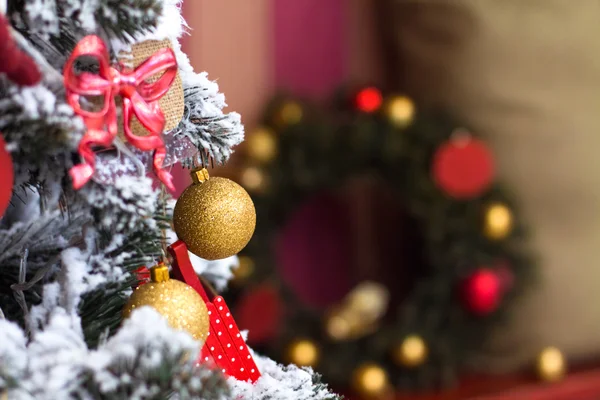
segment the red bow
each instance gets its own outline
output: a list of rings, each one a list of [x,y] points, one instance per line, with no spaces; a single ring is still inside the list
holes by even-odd
[[[170,190],[174,190],[171,174],[161,169],[166,154],[166,150],[161,135],[166,121],[158,101],[169,89],[176,76],[178,66],[172,49],[161,49],[133,70],[127,69],[121,65],[116,68],[109,66],[109,55],[106,45],[98,36],[91,35],[85,37],[78,43],[65,66],[64,73],[67,100],[77,114],[83,118],[88,130],[80,142],[78,150],[85,163],[73,167],[70,172],[75,190],[88,183],[94,172],[95,164],[95,155],[93,150],[95,146],[110,147],[118,132],[115,96],[120,95],[122,99],[122,114],[124,126],[124,133],[129,142],[142,151],[154,150],[153,167],[158,177]],[[98,74],[83,72],[77,75],[73,68],[74,61],[83,56],[90,56],[96,58],[99,64]],[[83,109],[80,103],[80,96],[102,96],[104,102],[101,111],[91,111]],[[146,136],[136,136],[131,130],[130,125],[133,113],[139,121],[150,133]],[[164,73],[156,82],[150,83],[146,79],[160,73]]]

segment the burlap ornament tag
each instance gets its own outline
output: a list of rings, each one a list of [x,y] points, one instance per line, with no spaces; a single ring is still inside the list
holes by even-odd
[[[169,131],[176,127],[182,119],[184,111],[184,97],[182,81],[178,72],[170,89],[159,101],[160,106],[165,118],[165,124],[164,131]],[[150,40],[132,45],[131,53],[121,52],[119,55],[119,61],[129,68],[135,68],[159,50],[163,48],[173,48],[169,39],[159,41],[155,40]],[[148,132],[133,115],[131,122],[131,129],[134,134],[140,136],[147,136]],[[121,139],[124,139],[123,121],[121,116],[118,123],[119,130],[118,134]],[[161,75],[158,74],[147,80],[154,83]]]

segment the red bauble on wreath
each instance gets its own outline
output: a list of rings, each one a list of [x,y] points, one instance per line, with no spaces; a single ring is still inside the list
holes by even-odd
[[[436,185],[444,192],[455,199],[464,200],[480,196],[491,184],[495,175],[493,157],[490,151],[483,141],[473,138],[467,134],[457,135],[441,145],[434,155],[432,167],[432,177]]]
[[[461,285],[461,298],[465,307],[470,312],[478,316],[485,316],[490,314],[497,310],[501,303],[503,292],[503,286],[500,277],[493,271],[489,269],[481,268],[472,273]]]
[[[12,159],[6,148],[6,144],[2,136],[0,134],[0,217],[2,217],[9,205],[12,195],[14,180],[14,173]]]
[[[371,113],[375,112],[380,109],[383,102],[383,96],[381,92],[378,88],[374,87],[367,87],[362,89],[356,93],[354,100],[354,104],[357,110],[361,112],[367,113]]]
[[[263,344],[276,339],[282,327],[283,316],[285,311],[283,301],[279,292],[276,287],[267,283],[255,288],[244,295],[237,306],[234,313],[237,317],[239,328],[251,332],[248,342],[253,345],[258,344]]]

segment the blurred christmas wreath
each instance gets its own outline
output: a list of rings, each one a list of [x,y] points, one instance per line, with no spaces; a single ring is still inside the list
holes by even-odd
[[[444,115],[419,109],[407,96],[385,95],[377,88],[365,87],[340,93],[329,109],[281,95],[269,105],[262,127],[248,136],[244,168],[240,180],[254,197],[259,222],[254,237],[241,256],[233,291],[239,299],[236,314],[242,328],[251,328],[250,344],[278,359],[316,368],[330,382],[345,386],[350,384],[363,395],[381,396],[394,388],[406,389],[429,388],[453,383],[470,355],[478,351],[496,322],[509,315],[511,301],[528,283],[534,266],[525,244],[525,230],[516,213],[515,201],[496,180],[493,155],[485,142]]]

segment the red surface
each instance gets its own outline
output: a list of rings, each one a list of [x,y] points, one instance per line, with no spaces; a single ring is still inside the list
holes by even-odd
[[[12,195],[14,180],[14,174],[12,158],[6,149],[6,144],[1,134],[0,136],[0,217],[4,216],[4,213],[9,205]]]
[[[474,314],[481,316],[487,315],[495,311],[500,304],[502,297],[502,284],[500,279],[494,271],[487,269],[481,269],[476,271],[466,279],[461,288],[461,298],[466,308]]]
[[[478,139],[474,139],[469,136],[451,139],[438,148],[433,158],[432,171],[433,179],[438,187],[451,197],[458,199],[469,199],[481,195],[491,184],[495,175],[493,157],[485,144]]]
[[[470,398],[473,400],[477,399],[482,400],[596,400],[600,399],[600,372],[596,371],[583,372],[570,377],[564,381],[557,384],[526,384],[509,389],[496,394],[475,396]]]
[[[394,400],[524,400],[600,400],[600,368],[594,367],[577,370],[571,373],[561,382],[550,384],[540,382],[532,376],[527,374],[498,376],[472,375],[462,380],[458,387],[437,393],[409,394],[398,394]]]
[[[216,296],[210,290],[206,290],[193,269],[185,243],[179,240],[168,249],[173,258],[172,267],[172,274],[175,279],[181,280],[195,289],[202,297],[206,303],[210,320],[210,330],[204,346],[198,361],[221,368],[224,373],[239,380],[255,382],[260,377],[260,373],[232,315],[222,296]]]

